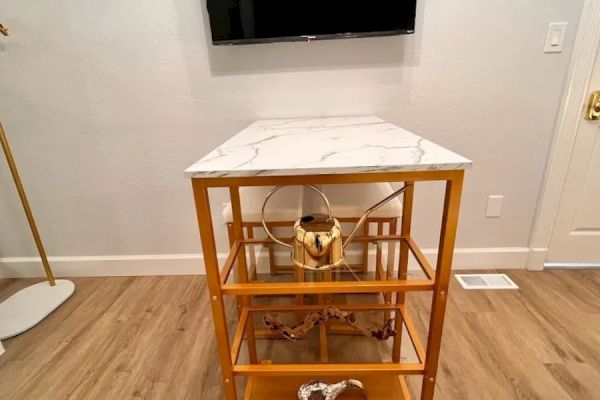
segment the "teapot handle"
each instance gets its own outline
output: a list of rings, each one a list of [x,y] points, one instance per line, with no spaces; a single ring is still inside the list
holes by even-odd
[[[272,195],[285,186],[277,186],[272,189],[266,197],[263,203],[261,211],[261,219],[262,225],[265,231],[270,238],[274,241],[284,246],[292,248],[293,246],[280,240],[274,236],[267,226],[265,219],[265,209],[268,202]],[[316,187],[312,185],[302,185],[309,188],[316,192],[323,200],[325,204],[327,209],[327,213],[329,220],[333,220],[331,213],[330,205],[328,200],[324,193]]]

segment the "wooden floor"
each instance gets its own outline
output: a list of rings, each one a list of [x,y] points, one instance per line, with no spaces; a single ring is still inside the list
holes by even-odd
[[[0,400],[116,399],[214,400],[223,399],[205,279],[198,277],[138,277],[134,278],[76,278],[76,294],[63,306],[33,330],[4,342],[6,353],[0,357]],[[539,273],[520,271],[508,273],[521,288],[517,291],[465,291],[453,280],[448,311],[436,396],[439,400],[529,399],[552,400],[566,399],[577,400],[600,399],[600,270],[556,271]],[[409,306],[416,312],[416,322],[425,328],[430,297],[425,294],[411,294]],[[0,299],[33,282],[29,280],[0,280]],[[408,381],[414,394],[418,394],[418,379],[410,377]]]

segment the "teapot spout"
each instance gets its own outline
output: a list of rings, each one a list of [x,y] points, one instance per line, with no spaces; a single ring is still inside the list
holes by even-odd
[[[371,213],[375,211],[390,201],[404,192],[414,184],[412,183],[405,183],[402,187],[379,202],[367,209],[361,217],[354,227],[352,231],[343,244],[344,249],[348,244],[356,235],[359,229],[365,222]]]

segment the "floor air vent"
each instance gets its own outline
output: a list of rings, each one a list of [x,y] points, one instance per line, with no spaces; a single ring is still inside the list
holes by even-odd
[[[456,278],[464,289],[505,289],[518,289],[518,286],[505,274],[455,274]]]

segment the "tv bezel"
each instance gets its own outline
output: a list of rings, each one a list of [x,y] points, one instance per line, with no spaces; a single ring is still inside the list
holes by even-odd
[[[404,29],[380,31],[360,32],[354,32],[330,34],[306,35],[276,37],[243,39],[221,40],[216,40],[212,39],[212,29],[211,32],[211,37],[213,45],[235,45],[258,44],[266,43],[289,42],[309,42],[315,40],[323,40],[340,39],[357,38],[374,37],[397,36],[401,35],[414,34],[414,27],[410,29]],[[210,15],[209,17],[209,24],[210,22]]]

